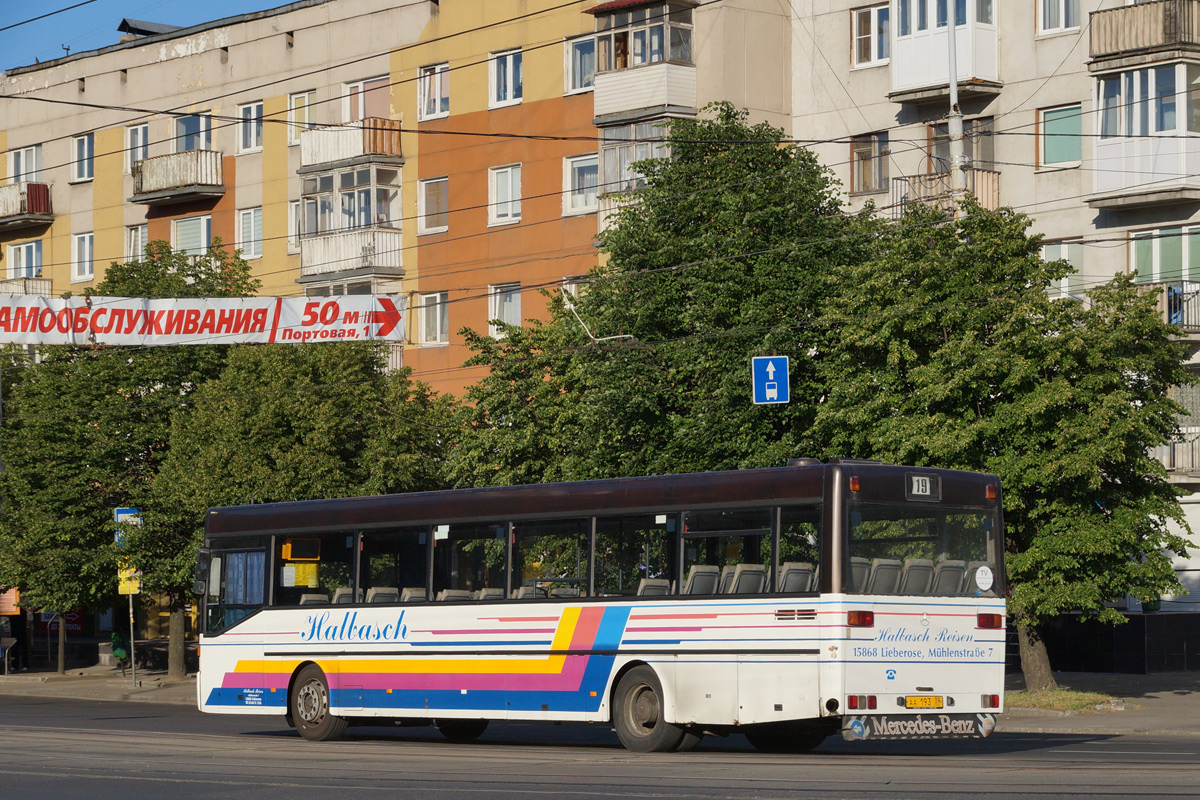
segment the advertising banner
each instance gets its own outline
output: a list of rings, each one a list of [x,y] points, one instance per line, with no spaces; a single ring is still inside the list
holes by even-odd
[[[403,341],[403,297],[359,295],[318,298],[285,298],[281,297],[156,299],[109,297],[74,297],[66,299],[23,295],[0,295],[0,344],[51,345],[106,345],[151,346],[206,344],[343,342],[348,341]]]

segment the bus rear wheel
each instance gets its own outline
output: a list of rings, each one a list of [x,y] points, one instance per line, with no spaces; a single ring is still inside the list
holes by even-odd
[[[327,741],[339,738],[347,728],[347,720],[330,714],[328,683],[322,670],[316,664],[309,664],[300,671],[293,688],[290,711],[297,730],[303,737],[311,741]]]
[[[809,728],[787,723],[768,723],[748,727],[744,733],[750,744],[760,751],[772,753],[801,753],[810,751],[819,745],[827,737],[826,733],[815,731]]]
[[[482,735],[488,726],[488,720],[472,719],[442,719],[435,721],[435,726],[444,737],[453,742],[470,742]]]
[[[663,719],[664,704],[661,684],[653,669],[644,665],[633,668],[622,677],[617,687],[614,703],[614,720],[616,731],[621,742],[627,749],[637,752],[663,752],[676,750],[684,739],[685,733],[684,729]]]

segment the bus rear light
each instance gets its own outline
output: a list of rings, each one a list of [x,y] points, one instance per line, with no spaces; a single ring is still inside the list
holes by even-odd
[[[981,705],[983,709],[999,708],[1000,704],[1000,699],[999,695],[993,694],[989,695],[985,694],[981,696]]]
[[[977,616],[977,627],[981,629],[999,629],[1003,627],[1003,615],[990,613],[979,613]]]
[[[851,627],[873,627],[874,623],[874,615],[873,611],[867,610],[849,610],[847,618],[847,625]]]
[[[849,479],[849,487],[850,491],[856,492],[860,490],[860,480],[858,476],[851,476]]]
[[[847,698],[847,706],[849,710],[877,710],[877,697],[873,695],[849,695]]]
[[[997,499],[998,495],[998,491],[997,486],[992,484],[988,484],[985,488],[985,498],[991,500]]]
[[[867,706],[868,710],[875,710],[877,707],[877,699],[875,695],[867,696]]]

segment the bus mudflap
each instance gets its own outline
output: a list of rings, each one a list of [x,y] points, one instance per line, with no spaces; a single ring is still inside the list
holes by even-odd
[[[996,715],[986,713],[970,714],[938,714],[892,715],[888,714],[848,716],[843,718],[842,737],[848,741],[895,739],[976,738],[988,737],[995,727]]]

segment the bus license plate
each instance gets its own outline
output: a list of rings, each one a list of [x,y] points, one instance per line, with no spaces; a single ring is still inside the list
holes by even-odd
[[[935,708],[939,709],[943,707],[943,700],[942,696],[907,696],[905,699],[905,707],[910,709],[915,708]]]

